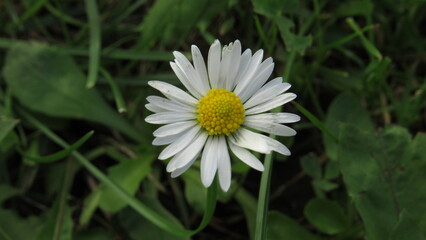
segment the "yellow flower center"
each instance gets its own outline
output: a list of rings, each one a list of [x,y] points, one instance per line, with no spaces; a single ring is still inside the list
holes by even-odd
[[[201,126],[205,128],[210,135],[215,135],[224,134],[228,135],[236,131],[244,121],[245,114],[245,110],[241,101],[234,93],[224,89],[211,89],[204,97],[199,100],[198,105],[198,113],[197,118]]]

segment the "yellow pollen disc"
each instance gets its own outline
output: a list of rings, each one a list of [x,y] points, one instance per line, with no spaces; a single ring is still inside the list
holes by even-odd
[[[199,100],[198,105],[198,113],[197,118],[201,126],[208,131],[210,135],[229,134],[236,131],[244,121],[245,114],[245,110],[241,101],[234,93],[224,89],[211,89],[204,97]]]

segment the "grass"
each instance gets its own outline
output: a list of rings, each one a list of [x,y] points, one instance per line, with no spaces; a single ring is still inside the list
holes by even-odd
[[[426,195],[423,185],[426,162],[424,150],[426,122],[426,50],[425,43],[426,3],[422,1],[290,1],[161,0],[85,1],[16,1],[6,0],[0,3],[0,20],[3,24],[0,34],[0,189],[0,239],[11,239],[238,239],[334,239],[401,239],[408,234],[413,239],[425,239],[425,217],[418,213],[426,211],[421,201]],[[223,45],[239,38],[244,49],[265,50],[265,56],[274,58],[275,66],[271,79],[279,76],[293,85],[290,91],[299,95],[293,103],[284,105],[281,111],[299,114],[303,120],[291,126],[299,133],[293,138],[275,137],[291,149],[292,154],[289,158],[276,154],[262,156],[266,169],[264,173],[254,171],[236,159],[233,163],[233,181],[229,193],[216,192],[216,185],[208,189],[203,187],[199,178],[199,160],[182,178],[170,178],[165,170],[165,163],[157,160],[161,147],[151,145],[154,127],[143,120],[150,112],[145,109],[146,97],[157,93],[147,85],[147,80],[162,80],[183,87],[170,69],[174,49],[189,57],[192,44],[198,45],[205,58],[213,39],[219,39]],[[116,196],[108,199],[99,193]]]

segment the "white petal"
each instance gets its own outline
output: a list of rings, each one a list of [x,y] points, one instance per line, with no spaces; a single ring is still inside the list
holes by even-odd
[[[218,137],[214,136],[213,137],[209,137],[205,146],[203,152],[201,160],[201,164],[200,168],[201,174],[201,178],[202,182],[205,187],[209,187],[211,184],[215,176],[217,170],[218,158],[219,154],[218,153]]]
[[[272,73],[274,68],[274,64],[272,61],[271,63],[265,64],[263,68],[258,67],[260,71],[246,87],[246,88],[242,90],[240,94],[238,95],[240,98],[242,102],[246,102],[254,93],[260,89],[262,85],[266,82]],[[271,59],[272,58],[268,58],[265,62],[269,59]]]
[[[166,170],[169,172],[173,172],[177,169],[185,167],[195,156],[198,156],[202,149],[205,143],[207,138],[209,135],[203,131],[201,131],[195,138],[192,143],[191,143],[182,151],[176,154],[168,165]]]
[[[224,136],[220,136],[219,138],[218,153],[220,157],[218,161],[218,174],[220,186],[223,191],[226,192],[228,191],[231,184],[231,164],[229,154],[227,147],[226,140]]]
[[[185,121],[181,122],[177,122],[165,125],[159,128],[153,132],[153,135],[156,137],[163,137],[177,134],[182,132],[193,126],[194,126],[198,123],[195,121]]]
[[[272,134],[280,136],[292,136],[296,135],[296,131],[293,129],[287,126],[271,122],[265,121],[261,121],[251,120],[245,119],[244,124],[245,126],[261,131],[271,134]]]
[[[287,93],[280,95],[268,102],[263,103],[256,106],[252,108],[246,110],[245,113],[247,115],[255,114],[265,112],[275,108],[293,100],[297,97],[297,95],[293,93]]]
[[[241,128],[235,133],[229,136],[230,141],[240,147],[246,148],[262,153],[268,154],[272,151],[278,152],[278,153],[289,156],[290,152],[286,146],[276,140],[258,133],[253,132],[244,128]]]
[[[220,66],[219,76],[218,85],[217,87],[220,88],[224,88],[226,87],[226,83],[227,77],[229,74],[229,70],[231,66],[231,61],[230,57],[233,46],[233,43],[228,44],[230,45],[225,45],[222,50],[222,56]]]
[[[174,54],[176,58],[176,62],[177,64],[185,74],[190,81],[190,83],[197,91],[199,94],[203,95],[207,92],[209,88],[206,82],[203,81],[197,72],[189,61],[184,55],[179,52],[175,51]]]
[[[211,88],[217,88],[219,79],[220,68],[221,52],[221,45],[219,41],[215,40],[213,44],[211,45],[208,56],[208,71]]]
[[[147,104],[145,104],[145,108],[152,112],[156,113],[163,112],[166,110],[163,108],[161,108],[153,104],[149,103]]]
[[[167,145],[177,140],[182,134],[173,134],[175,135],[171,135],[162,137],[157,137],[153,140],[152,144],[155,146]]]
[[[270,122],[277,123],[292,123],[300,121],[300,116],[290,113],[265,113],[261,114],[246,116],[245,121],[249,120],[258,121]]]
[[[250,60],[250,62],[246,72],[245,73],[241,78],[234,91],[238,96],[247,86],[251,81],[254,76],[255,78],[256,73],[261,62],[263,57],[263,50],[258,50],[253,56]]]
[[[149,81],[148,84],[152,87],[158,90],[164,95],[170,99],[175,100],[188,105],[190,106],[194,106],[196,105],[198,101],[187,93],[180,89],[168,83],[160,81]]]
[[[204,96],[210,89],[207,72],[206,66],[202,55],[198,47],[194,45],[193,44],[191,48],[192,52],[192,56],[194,64],[195,70],[197,71],[198,75],[199,76],[203,87],[201,93]]]
[[[161,113],[156,113],[149,116],[145,118],[145,121],[152,124],[166,124],[178,122],[183,121],[196,119],[196,117],[195,113],[187,112],[159,112]]]
[[[183,104],[179,102],[170,100],[162,97],[156,96],[148,96],[147,99],[148,102],[153,105],[160,109],[164,109],[164,111],[187,112],[195,112],[196,108]]]
[[[193,141],[201,127],[201,126],[197,125],[190,129],[186,132],[182,134],[179,135],[181,136],[172,143],[165,148],[160,154],[158,158],[162,160],[169,158],[173,156],[184,149]]]
[[[228,143],[231,150],[235,155],[238,158],[243,162],[254,169],[258,170],[259,171],[264,171],[264,167],[261,161],[257,158],[251,153],[247,150],[236,145],[229,141]]]
[[[238,85],[241,80],[247,71],[251,60],[252,54],[250,49],[246,49],[241,56],[239,69],[235,80],[235,85]]]
[[[266,84],[260,89],[246,102],[244,104],[245,109],[255,106],[262,103],[267,102],[289,89],[292,86],[288,83],[284,83],[283,84],[281,76],[272,80]]]
[[[231,51],[228,57],[229,58],[229,62],[228,64],[226,78],[225,89],[232,91],[235,86],[235,78],[238,72],[239,67],[241,59],[241,45],[240,41],[237,40],[233,43]]]
[[[201,98],[201,95],[198,91],[195,84],[191,81],[185,72],[185,70],[176,63],[174,62],[170,62],[170,65],[173,70],[175,74],[188,91],[195,97],[197,98]]]
[[[190,168],[197,158],[198,158],[199,154],[197,155],[183,167],[181,168],[179,168],[175,170],[171,173],[171,177],[174,178],[175,178],[179,176],[183,173],[189,168]]]

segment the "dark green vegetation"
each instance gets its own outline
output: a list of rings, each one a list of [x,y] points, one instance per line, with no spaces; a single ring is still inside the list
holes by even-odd
[[[193,232],[183,230],[197,228],[205,211],[212,207],[206,200],[206,191],[200,181],[198,163],[180,178],[172,180],[166,172],[164,163],[155,159],[162,148],[151,146],[153,127],[142,120],[149,114],[144,108],[146,95],[159,94],[148,87],[147,81],[153,79],[179,84],[168,63],[173,59],[172,50],[189,53],[191,44],[197,44],[206,58],[209,45],[217,37],[224,45],[239,38],[244,48],[265,49],[265,56],[272,56],[276,63],[273,77],[282,76],[294,86],[290,90],[299,95],[294,103],[284,106],[283,111],[299,113],[303,120],[292,126],[299,132],[295,138],[280,138],[292,151],[292,157],[273,155],[267,239],[276,240],[322,239],[417,240],[426,239],[426,91],[426,2],[421,0],[296,1],[292,0],[156,0],[68,1],[50,0],[2,0],[0,4],[0,160],[0,240],[91,239],[249,239],[255,236],[257,201],[261,174],[250,169],[238,160],[233,163],[233,182],[231,190],[226,194],[219,193],[216,210],[208,226],[201,232],[189,237]]]

